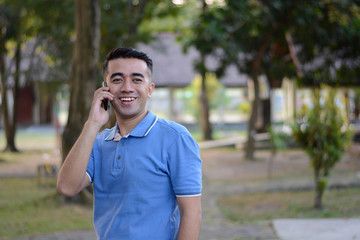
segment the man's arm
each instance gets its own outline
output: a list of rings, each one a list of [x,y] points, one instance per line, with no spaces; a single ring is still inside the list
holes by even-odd
[[[104,110],[101,106],[101,103],[104,98],[111,100],[113,99],[113,95],[107,91],[107,86],[99,89],[95,92],[91,110],[88,118],[79,137],[68,154],[58,173],[57,186],[58,193],[68,196],[73,196],[89,185],[90,181],[86,174],[86,170],[93,146],[97,135],[102,126],[109,120],[109,112]]]
[[[67,156],[64,162],[59,171],[57,183],[57,188],[58,192],[64,195],[69,196],[73,196],[79,192],[88,185],[90,184],[90,180],[86,174],[86,170],[94,142],[97,134],[99,130],[90,123],[92,122],[86,122],[82,131],[79,137]]]
[[[177,197],[178,204],[180,213],[180,227],[178,236],[178,240],[198,240],[199,238],[200,228],[202,217],[201,200],[201,196],[195,196],[193,197]]]

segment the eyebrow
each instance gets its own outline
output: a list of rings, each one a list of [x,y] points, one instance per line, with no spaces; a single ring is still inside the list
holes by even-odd
[[[123,77],[124,75],[124,73],[120,72],[116,72],[112,74],[111,73],[110,79],[111,79],[117,76]],[[141,73],[135,73],[137,72],[133,73],[132,72],[131,76],[135,76],[140,77],[144,79],[145,79],[145,76]]]

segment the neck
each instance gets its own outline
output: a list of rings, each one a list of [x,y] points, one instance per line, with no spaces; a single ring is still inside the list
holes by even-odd
[[[120,133],[121,136],[125,136],[129,134],[134,127],[139,123],[140,123],[142,119],[146,116],[148,112],[146,110],[145,112],[137,116],[130,118],[124,118],[120,116],[116,115],[116,117]]]

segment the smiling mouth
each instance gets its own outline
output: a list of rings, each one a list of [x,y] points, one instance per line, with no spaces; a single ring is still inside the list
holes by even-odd
[[[131,102],[135,100],[137,98],[131,97],[123,97],[119,99],[123,102]]]

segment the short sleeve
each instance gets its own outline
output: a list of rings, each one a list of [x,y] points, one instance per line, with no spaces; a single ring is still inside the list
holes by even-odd
[[[181,133],[171,145],[168,153],[169,155],[168,162],[170,173],[171,182],[176,196],[178,197],[195,196],[201,195],[202,185],[202,161],[200,157],[200,151],[198,145],[189,133]]]
[[[91,183],[93,182],[94,176],[94,150],[92,150],[89,160],[87,168],[86,173],[87,174],[89,178]]]

